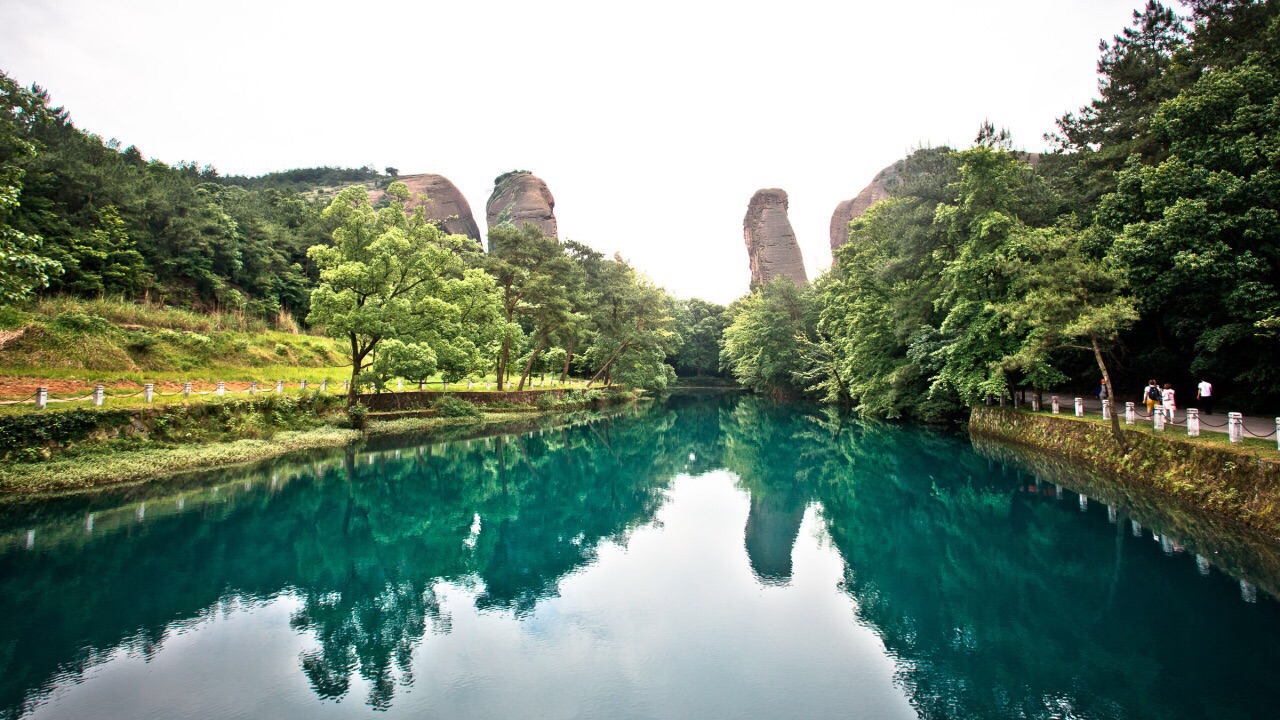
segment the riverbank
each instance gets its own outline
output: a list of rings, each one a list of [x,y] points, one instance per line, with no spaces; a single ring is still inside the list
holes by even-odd
[[[1129,452],[1122,453],[1109,425],[1089,419],[1017,411],[1001,408],[983,407],[973,409],[968,427],[972,436],[1030,448],[1063,457],[1122,485],[1137,485],[1163,495],[1188,508],[1252,528],[1271,538],[1280,538],[1280,460],[1252,445],[1236,446],[1201,438],[1195,440],[1128,429],[1122,429]]]
[[[344,413],[315,418],[315,427],[295,430],[280,430],[263,437],[251,436],[262,432],[250,424],[233,422],[219,440],[203,441],[193,436],[190,442],[152,443],[145,439],[122,446],[121,441],[100,438],[95,442],[55,456],[0,462],[0,501],[15,497],[50,496],[81,492],[110,486],[141,483],[182,473],[252,463],[300,451],[347,446],[378,437],[415,434],[427,437],[451,431],[479,433],[489,429],[531,422],[537,419],[574,413],[587,408],[618,404],[635,396],[613,393],[578,402],[562,401],[548,407],[504,405],[501,409],[451,417],[434,413],[380,420],[371,415],[364,428],[340,427],[350,423]],[[134,419],[128,427],[137,428],[140,422]]]

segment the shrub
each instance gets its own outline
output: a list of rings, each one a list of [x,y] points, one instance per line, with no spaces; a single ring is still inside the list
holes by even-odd
[[[283,357],[288,355],[289,353],[288,347],[285,345],[280,343],[276,343],[274,347],[274,353],[278,356]]]
[[[562,405],[552,393],[542,393],[537,398],[534,404],[537,409],[542,410],[550,410]]]
[[[130,350],[137,352],[146,352],[159,343],[159,338],[149,332],[139,331],[130,333],[126,341],[126,347]]]
[[[369,408],[361,403],[356,403],[346,408],[346,415],[350,428],[359,430],[366,426]]]
[[[58,314],[52,321],[50,325],[59,330],[81,332],[88,334],[103,334],[113,329],[112,324],[104,318],[77,310],[70,310]]]
[[[22,327],[27,323],[29,318],[27,314],[11,306],[0,306],[0,328],[9,329],[16,329]]]
[[[433,403],[431,407],[435,414],[442,417],[469,418],[480,418],[483,412],[475,404],[454,396],[444,395]]]

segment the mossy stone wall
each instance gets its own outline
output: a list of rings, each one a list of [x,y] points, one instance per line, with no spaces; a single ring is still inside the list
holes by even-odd
[[[1123,454],[1109,426],[1068,416],[1039,414],[982,406],[971,411],[969,431],[973,435],[1052,452],[1121,483],[1142,485],[1193,508],[1261,530],[1269,536],[1280,538],[1280,462],[1256,457],[1229,447],[1218,447],[1190,442],[1174,436],[1161,436],[1123,430],[1128,452]]]

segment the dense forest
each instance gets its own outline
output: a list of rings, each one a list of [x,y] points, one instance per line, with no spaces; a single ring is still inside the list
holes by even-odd
[[[493,371],[522,389],[533,374],[588,377],[597,382],[663,388],[676,374],[717,374],[722,306],[670,297],[619,257],[607,258],[584,244],[542,237],[535,229],[504,226],[491,230],[488,254],[448,234],[420,214],[405,211],[410,199],[394,168],[303,168],[256,177],[226,176],[192,161],[170,165],[77,128],[64,108],[51,106],[48,93],[36,85],[27,89],[0,73],[0,303],[23,304],[42,296],[117,297],[146,303],[229,313],[290,329],[297,325],[350,341],[353,372],[362,387],[383,388],[391,378],[456,380]],[[370,205],[368,187],[385,189],[377,206]]]
[[[1098,98],[1059,119],[1044,156],[1017,152],[1008,133],[986,123],[969,149],[921,148],[902,161],[889,197],[854,221],[830,271],[804,290],[784,282],[766,286],[732,306],[722,359],[741,382],[765,393],[811,392],[829,401],[856,405],[866,416],[940,419],[1018,391],[1067,388],[1089,393],[1105,374],[1120,396],[1135,395],[1151,376],[1175,384],[1194,399],[1194,382],[1207,378],[1234,408],[1272,411],[1280,405],[1280,44],[1280,1],[1190,0],[1186,18],[1158,2],[1149,2],[1122,33],[1100,47]]]

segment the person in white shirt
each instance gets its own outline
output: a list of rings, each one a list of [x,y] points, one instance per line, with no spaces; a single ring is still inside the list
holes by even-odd
[[[1161,408],[1165,412],[1169,422],[1174,422],[1176,409],[1175,394],[1171,384],[1165,383],[1161,393],[1162,397]]]
[[[1212,384],[1202,378],[1197,387],[1197,397],[1200,411],[1211,416],[1213,403],[1212,396]]]

